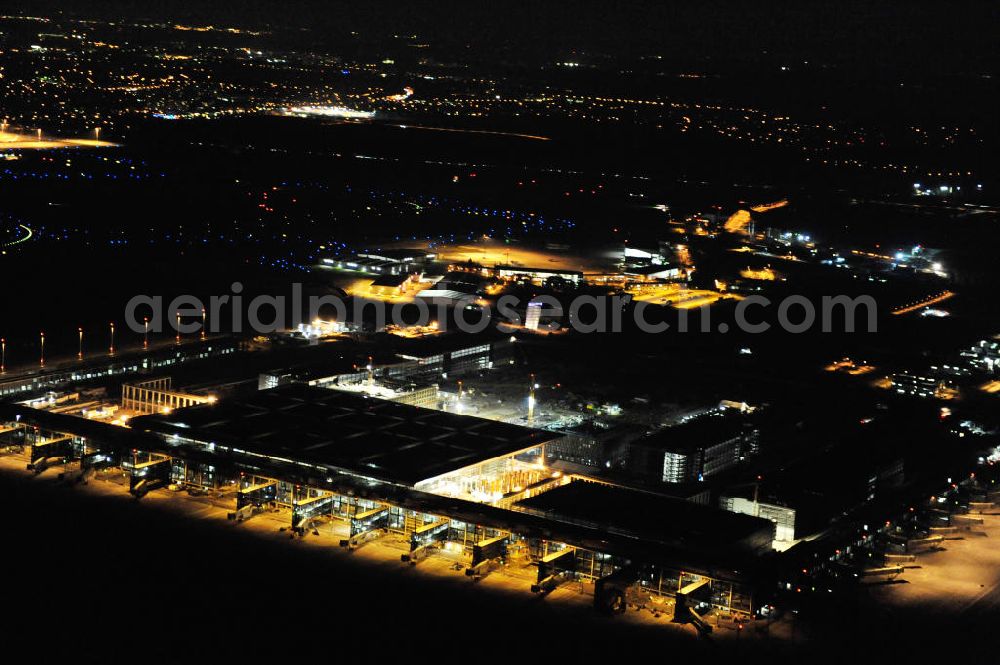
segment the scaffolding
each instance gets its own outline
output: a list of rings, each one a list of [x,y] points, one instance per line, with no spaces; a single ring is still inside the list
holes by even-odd
[[[185,393],[173,390],[171,377],[160,377],[141,382],[122,385],[122,409],[139,414],[148,414],[167,413],[175,409],[214,402],[213,397]]]

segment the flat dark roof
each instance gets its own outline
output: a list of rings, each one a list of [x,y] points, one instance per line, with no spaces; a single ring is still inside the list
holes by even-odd
[[[371,286],[381,286],[398,287],[410,278],[410,274],[400,274],[398,275],[383,275],[376,278],[372,281]]]
[[[408,259],[422,259],[435,252],[417,248],[391,248],[389,249],[358,252],[358,256],[364,258],[384,258],[394,260],[404,261]]]
[[[519,502],[515,506],[546,517],[592,527],[608,532],[660,543],[690,552],[713,551],[721,548],[731,553],[763,552],[770,551],[774,526],[769,520],[730,512],[677,498],[600,483],[578,480]]]
[[[588,438],[600,442],[611,442],[624,440],[631,441],[639,438],[644,435],[647,429],[645,425],[634,423],[604,422],[603,426],[592,419],[561,430],[564,434]]]
[[[635,561],[664,564],[719,578],[739,580],[751,579],[759,571],[745,555],[717,549],[710,552],[692,552],[690,548],[678,548],[675,544],[644,542],[631,536],[614,533],[562,519],[551,519],[542,514],[501,508],[446,496],[440,496],[386,482],[379,482],[340,473],[332,477],[286,464],[265,465],[251,459],[229,455],[224,451],[174,443],[151,430],[122,427],[69,415],[40,410],[13,403],[0,402],[0,419],[22,418],[24,422],[61,432],[78,434],[104,446],[112,446],[120,451],[135,449],[165,453],[182,459],[217,465],[228,472],[239,470],[264,473],[286,482],[301,483],[347,495],[353,495],[385,501],[409,509],[535,537],[563,542],[590,550],[619,555]]]
[[[744,430],[746,421],[741,415],[725,412],[713,412],[698,416],[686,422],[665,428],[634,442],[645,447],[676,452],[688,452],[720,443],[739,436]]]
[[[480,285],[486,280],[481,274],[464,271],[447,271],[442,280],[444,282],[463,284],[468,284],[476,286]]]
[[[334,467],[369,477],[412,485],[426,479],[535,446],[558,436],[549,432],[468,416],[463,416],[300,384],[291,384],[211,404],[181,409],[168,414],[139,417],[131,421],[132,428],[236,448],[266,456]]]
[[[509,340],[511,335],[500,333],[490,328],[479,333],[450,332],[413,338],[403,338],[388,335],[378,338],[380,342],[387,341],[395,354],[422,358],[426,358],[436,355],[445,354],[480,346]]]
[[[497,264],[494,269],[505,271],[526,273],[539,273],[555,275],[571,275],[579,277],[583,277],[583,272],[574,270],[549,268],[543,267],[533,267],[505,264]]]
[[[625,267],[624,274],[641,275],[646,275],[653,274],[667,270],[677,269],[677,266],[670,264],[656,264],[652,265],[634,266]]]

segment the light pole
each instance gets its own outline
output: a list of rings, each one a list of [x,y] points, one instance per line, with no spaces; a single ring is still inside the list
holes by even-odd
[[[40,366],[44,366],[45,362],[44,351],[45,353],[45,335],[43,330],[40,334]]]
[[[110,321],[110,339],[109,354],[113,356],[115,352],[114,339],[114,334],[115,330],[114,323]]]
[[[202,327],[200,336],[202,340],[206,340],[206,324],[207,320],[206,309],[202,307]]]
[[[0,338],[0,373],[5,373],[6,369],[5,361],[6,351],[6,338]]]
[[[535,402],[535,389],[536,385],[535,380],[535,376],[532,372],[530,376],[528,403],[528,422],[530,425],[533,421]]]
[[[79,326],[78,331],[78,360],[83,360],[83,328]]]
[[[144,337],[143,348],[148,350],[148,337],[149,327],[148,325],[149,321],[148,317],[144,317]]]
[[[181,321],[180,314],[179,311],[176,315],[176,333],[175,342],[180,345],[181,340],[181,336],[180,329]]]

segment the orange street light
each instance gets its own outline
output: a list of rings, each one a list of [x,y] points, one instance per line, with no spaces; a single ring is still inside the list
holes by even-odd
[[[40,334],[40,366],[44,366],[45,362],[44,352],[45,348],[45,335],[43,331]]]
[[[115,353],[114,338],[115,328],[113,322],[110,322],[110,339],[109,354],[112,355]]]
[[[78,331],[78,359],[82,361],[83,355],[83,328],[79,326]]]
[[[144,337],[143,348],[148,350],[148,343],[149,321],[148,317],[144,317]]]

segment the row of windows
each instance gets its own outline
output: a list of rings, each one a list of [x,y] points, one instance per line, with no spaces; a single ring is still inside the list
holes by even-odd
[[[144,357],[141,362],[120,366],[112,365],[102,369],[95,368],[79,371],[73,370],[64,372],[34,376],[18,381],[13,381],[0,385],[0,396],[13,395],[19,393],[54,387],[71,382],[85,381],[118,374],[127,374],[155,368],[166,367],[174,364],[191,360],[205,359],[217,355],[224,355],[236,352],[235,347],[226,347],[219,349],[214,353],[210,346],[205,350],[189,356],[178,352],[175,357],[151,360]]]

